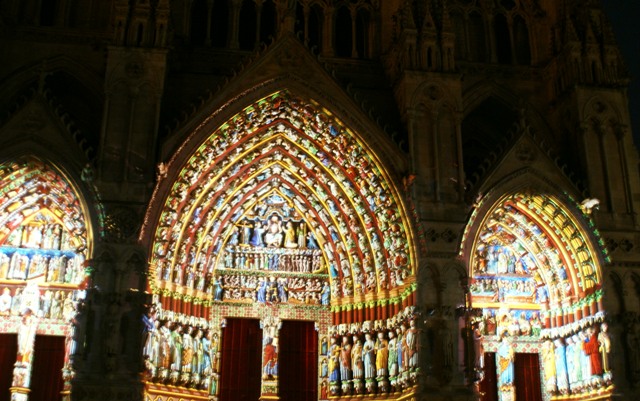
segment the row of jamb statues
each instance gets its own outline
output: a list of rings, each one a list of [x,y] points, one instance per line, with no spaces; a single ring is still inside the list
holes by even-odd
[[[321,363],[321,377],[329,377],[329,391],[331,396],[346,395],[380,394],[391,392],[400,392],[404,389],[412,386],[416,383],[418,367],[417,332],[413,319],[408,329],[404,325],[387,331],[370,332],[364,333],[364,343],[361,335],[351,335],[342,335],[342,344],[338,344],[338,337],[332,337],[327,356]]]

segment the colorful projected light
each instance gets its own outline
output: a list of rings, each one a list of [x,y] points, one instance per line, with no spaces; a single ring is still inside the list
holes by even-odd
[[[410,244],[410,230],[399,195],[379,161],[363,142],[328,111],[312,101],[306,102],[279,91],[246,108],[214,132],[185,164],[166,201],[155,235],[152,262],[156,269],[153,286],[165,283],[206,291],[213,299],[239,301],[264,301],[260,286],[281,283],[289,273],[307,276],[298,286],[304,288],[313,287],[314,291],[285,298],[273,291],[270,299],[275,302],[328,303],[329,291],[332,299],[363,296],[405,287],[414,280],[413,250]],[[236,290],[228,292],[229,283]],[[227,292],[216,293],[226,286]]]
[[[24,157],[11,162],[0,164],[0,281],[2,288],[0,299],[0,325],[2,332],[17,333],[19,351],[13,370],[11,400],[25,401],[30,388],[38,383],[32,380],[34,344],[36,334],[64,336],[66,344],[73,344],[71,320],[75,318],[77,305],[84,299],[84,291],[77,291],[85,278],[85,262],[91,254],[91,232],[88,224],[88,215],[77,193],[63,174],[49,165],[34,157]],[[73,374],[70,362],[71,347],[65,347],[62,372],[64,392],[70,392],[70,380]]]
[[[474,305],[497,308],[505,304],[517,304],[524,309],[537,309],[546,304],[551,308],[570,305],[586,295],[594,293],[600,280],[599,273],[593,256],[595,252],[584,233],[571,215],[564,210],[553,197],[537,195],[514,194],[504,199],[489,213],[477,235],[471,265],[474,281],[472,289]]]
[[[26,158],[19,161],[0,165],[0,280],[76,285],[84,280],[84,263],[89,253],[89,234],[85,222],[87,218],[76,193],[62,174],[35,158]]]
[[[515,397],[514,358],[515,353],[539,353],[540,358],[542,385],[545,391],[544,399],[570,396],[575,399],[593,399],[611,391],[611,374],[608,361],[608,335],[602,302],[599,250],[593,245],[586,232],[566,206],[553,196],[516,193],[502,198],[489,210],[476,233],[471,250],[470,267],[472,278],[471,291],[473,306],[482,309],[482,317],[476,321],[477,338],[482,338],[485,352],[496,352],[498,400],[511,400]],[[481,204],[474,214],[483,209]]]

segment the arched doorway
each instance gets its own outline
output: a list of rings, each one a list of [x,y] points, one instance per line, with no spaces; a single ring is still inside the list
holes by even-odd
[[[50,164],[35,157],[22,157],[0,164],[0,284],[2,291],[0,298],[0,336],[11,335],[18,340],[16,358],[9,365],[0,367],[2,373],[14,372],[11,387],[12,399],[26,399],[28,393],[46,399],[59,400],[69,394],[72,372],[70,358],[75,352],[72,322],[79,304],[83,302],[85,294],[82,285],[86,277],[85,268],[92,251],[93,235],[87,207],[80,193],[64,173]],[[40,375],[36,380],[31,378],[34,372]],[[9,394],[8,389],[2,388],[2,394]]]
[[[232,332],[252,332],[250,319],[258,319],[261,329],[261,371],[256,390],[259,397],[278,397],[282,373],[275,358],[280,352],[280,329],[317,330],[315,334],[286,333],[303,347],[297,352],[286,352],[282,355],[308,355],[308,338],[316,338],[314,363],[317,367],[317,377],[302,380],[315,391],[300,390],[311,399],[326,399],[330,396],[414,391],[417,371],[417,334],[412,310],[415,288],[415,254],[411,224],[401,195],[384,163],[364,140],[319,103],[281,91],[258,100],[215,128],[192,154],[175,158],[166,167],[167,179],[158,186],[166,190],[153,235],[150,289],[155,301],[145,347],[148,394],[159,395],[168,391],[168,385],[181,386],[194,397],[207,395],[224,399],[230,366],[224,349],[234,349]],[[162,357],[163,339],[172,336],[200,348],[218,351],[196,367],[181,367]],[[374,365],[379,352],[380,361],[395,358],[392,368],[377,369]],[[289,320],[312,322],[312,325],[286,324]],[[167,341],[167,356],[178,344]],[[398,349],[407,356],[398,367]],[[255,339],[247,337],[246,344],[253,344]],[[341,357],[342,369],[335,363]]]
[[[471,281],[470,289],[473,307],[482,310],[474,325],[476,348],[476,369],[484,370],[484,379],[481,384],[484,400],[548,400],[570,396],[574,399],[587,400],[612,394],[611,373],[608,362],[609,340],[601,299],[602,265],[609,259],[587,213],[568,197],[531,192],[516,192],[481,203],[475,211],[467,229],[465,244],[469,250],[468,256]]]

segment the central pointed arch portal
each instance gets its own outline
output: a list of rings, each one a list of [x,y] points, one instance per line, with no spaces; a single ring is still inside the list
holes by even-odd
[[[329,371],[333,357],[329,339],[349,335],[342,349],[354,347],[368,334],[386,343],[396,344],[395,333],[412,339],[410,347],[416,346],[412,309],[414,303],[416,254],[411,223],[403,197],[393,182],[399,182],[363,138],[346,127],[334,114],[313,100],[299,98],[283,90],[260,99],[220,125],[176,170],[170,189],[164,181],[157,186],[167,191],[153,233],[149,291],[154,295],[154,305],[149,315],[154,327],[146,334],[147,394],[162,394],[168,385],[180,386],[202,396],[224,397],[225,375],[216,359],[225,359],[224,338],[229,319],[246,318],[260,319],[263,335],[261,396],[267,398],[279,395],[277,365],[270,357],[279,350],[278,333],[284,320],[304,320],[314,322],[318,333],[318,398],[325,399],[330,395],[369,394],[412,391],[416,376],[417,359],[379,377],[363,377],[359,382],[352,372],[342,372],[342,378],[331,375]],[[201,347],[211,355],[200,363],[192,362]],[[172,160],[167,167],[170,172],[178,162]],[[163,352],[177,356],[163,359]],[[183,350],[191,346],[194,356]]]

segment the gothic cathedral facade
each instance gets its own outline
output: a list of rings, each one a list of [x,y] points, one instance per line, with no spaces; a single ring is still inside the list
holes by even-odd
[[[640,396],[640,179],[626,92],[629,79],[608,19],[596,0],[5,0],[0,8],[0,401],[85,400],[151,401],[364,400],[467,401],[637,400]]]

